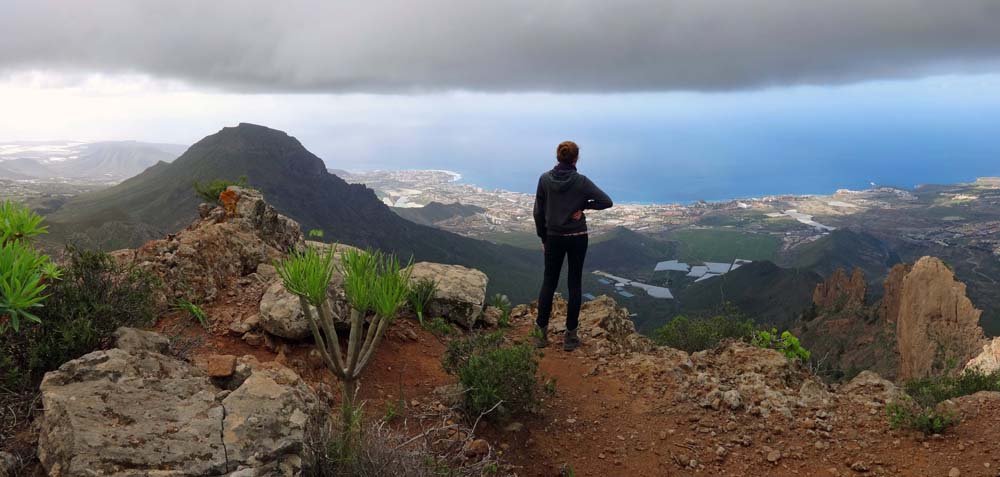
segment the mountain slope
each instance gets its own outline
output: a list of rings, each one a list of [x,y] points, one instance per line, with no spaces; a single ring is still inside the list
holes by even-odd
[[[405,208],[392,208],[391,210],[401,217],[415,223],[429,226],[442,221],[456,217],[468,217],[476,214],[485,212],[487,210],[480,207],[472,205],[465,205],[458,203],[445,204],[437,202],[431,202],[423,207]]]
[[[162,145],[142,143],[131,141],[121,142],[104,142],[82,145],[78,159],[59,162],[50,166],[53,171],[64,177],[77,178],[105,178],[115,180],[122,180],[136,175],[159,162],[169,162],[179,156],[180,152],[172,152],[170,145]]]
[[[55,174],[52,170],[39,162],[35,160],[27,158],[16,158],[2,161],[0,165],[3,169],[12,173],[20,175],[24,178],[45,178],[54,176]]]
[[[0,178],[14,178],[3,174],[20,174],[21,178],[46,179],[76,179],[103,183],[120,181],[133,176],[161,161],[168,162],[178,157],[187,147],[173,144],[149,143],[133,141],[111,141],[92,143],[43,142],[33,143],[12,143],[0,144]]]
[[[652,275],[653,270],[657,262],[675,258],[677,253],[677,243],[660,240],[622,227],[617,227],[607,233],[593,237],[588,248],[588,255],[584,266],[589,270],[599,270],[615,273],[622,273],[631,278],[636,279]]]
[[[901,262],[900,258],[886,243],[867,233],[841,228],[814,242],[803,245],[793,250],[792,257],[788,266],[812,271],[826,277],[839,268],[850,271],[857,267],[862,269],[869,283],[879,284],[884,280],[892,266]],[[874,289],[875,294],[880,294],[881,289]]]
[[[763,261],[746,264],[722,276],[695,283],[679,291],[676,295],[681,313],[697,315],[716,311],[725,302],[731,303],[760,323],[778,326],[789,326],[811,305],[813,292],[817,283],[822,281],[822,277],[811,271],[781,268],[771,262]]]
[[[239,124],[202,139],[172,163],[160,163],[114,187],[75,198],[50,217],[52,236],[66,238],[75,231],[98,239],[95,244],[107,249],[137,246],[147,239],[182,229],[196,217],[199,201],[192,189],[193,182],[217,179],[235,179],[245,174],[251,186],[262,191],[269,202],[280,211],[299,222],[304,230],[322,229],[326,240],[392,251],[402,258],[457,264],[478,268],[490,275],[491,291],[507,293],[516,301],[525,301],[537,291],[541,259],[538,253],[467,238],[403,220],[376,198],[375,193],[361,184],[350,184],[328,172],[322,160],[308,151],[294,138],[280,131],[252,124]],[[126,225],[132,232],[124,233]]]

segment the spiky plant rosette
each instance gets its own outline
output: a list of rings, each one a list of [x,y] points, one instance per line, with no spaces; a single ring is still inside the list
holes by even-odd
[[[327,290],[333,275],[333,263],[334,255],[332,246],[327,252],[322,253],[310,247],[302,251],[295,251],[287,258],[275,264],[277,270],[287,290],[293,294],[305,298],[308,303],[316,307],[320,307],[326,298]]]
[[[409,284],[410,270],[408,266],[406,272],[402,274],[399,260],[394,256],[383,256],[379,262],[379,271],[374,286],[373,302],[372,307],[377,314],[384,319],[391,320],[395,318],[399,309],[406,300],[410,290]]]
[[[0,244],[16,241],[26,240],[38,235],[47,233],[47,226],[40,226],[44,219],[42,216],[35,213],[28,208],[12,201],[0,201]]]
[[[343,276],[343,286],[346,297],[352,309],[364,315],[373,309],[380,265],[383,258],[382,252],[369,250],[365,251],[354,249],[347,249],[341,256],[340,270]]]
[[[0,317],[4,318],[0,323],[0,333],[5,332],[8,327],[18,331],[22,321],[40,322],[39,318],[30,312],[31,309],[41,307],[45,297],[43,293],[47,287],[44,279],[58,277],[58,269],[50,262],[48,257],[38,253],[28,245],[13,240],[0,246]]]

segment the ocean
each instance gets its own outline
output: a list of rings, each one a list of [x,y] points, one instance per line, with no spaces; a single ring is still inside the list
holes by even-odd
[[[813,162],[802,164],[776,164],[774,160],[706,161],[700,161],[703,171],[678,166],[671,161],[653,162],[647,166],[625,167],[606,167],[582,162],[578,168],[619,202],[646,203],[689,203],[701,200],[713,201],[787,194],[832,194],[838,189],[866,189],[875,186],[891,186],[910,189],[922,184],[947,184],[974,181],[977,177],[1000,176],[1000,157],[992,158],[970,158],[952,161],[883,158],[878,160],[844,159],[828,162]],[[462,175],[461,182],[489,189],[497,188],[533,194],[538,175],[551,166],[547,164],[531,169],[520,167],[514,173],[499,171],[491,167],[477,168],[464,167],[456,170]]]

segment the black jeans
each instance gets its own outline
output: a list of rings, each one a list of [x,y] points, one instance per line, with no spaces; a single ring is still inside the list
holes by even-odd
[[[588,235],[562,236],[550,236],[546,240],[544,257],[545,262],[543,283],[539,295],[537,325],[543,329],[547,328],[551,314],[554,294],[558,285],[564,258],[568,256],[568,306],[566,326],[570,330],[575,330],[578,326],[579,316],[582,300],[582,273],[588,246]]]

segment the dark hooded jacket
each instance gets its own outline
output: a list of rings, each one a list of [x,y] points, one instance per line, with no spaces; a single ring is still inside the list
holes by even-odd
[[[574,166],[559,163],[555,168],[542,174],[538,182],[533,214],[537,233],[544,243],[549,235],[573,235],[587,232],[586,216],[574,221],[572,216],[574,212],[588,209],[599,210],[610,208],[613,204],[612,199],[585,176],[577,172]]]

